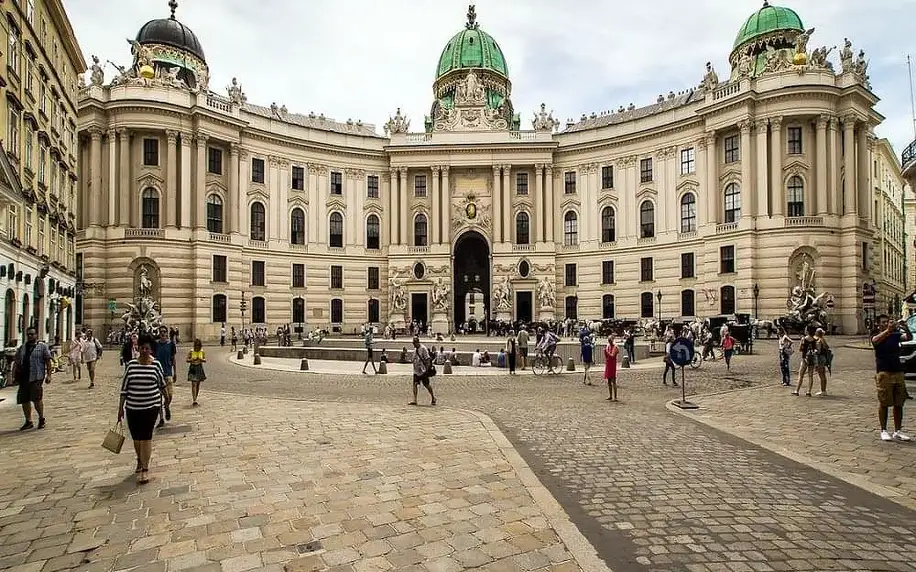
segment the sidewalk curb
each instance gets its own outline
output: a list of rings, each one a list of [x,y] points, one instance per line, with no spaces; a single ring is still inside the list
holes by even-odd
[[[675,400],[671,400],[666,403],[666,408],[671,412],[682,416],[695,422],[742,440],[783,457],[809,467],[910,509],[916,509],[916,502],[894,489],[870,482],[866,477],[857,475],[835,468],[831,465],[814,459],[806,455],[795,452],[755,436],[737,432],[725,424],[720,422],[704,418],[674,405]],[[748,391],[754,389],[762,389],[773,385],[741,389],[736,391]],[[726,391],[702,396],[706,397],[731,392]],[[701,400],[701,396],[697,396],[697,401]]]

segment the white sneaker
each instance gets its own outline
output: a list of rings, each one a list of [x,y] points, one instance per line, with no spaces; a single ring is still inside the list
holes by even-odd
[[[895,431],[892,436],[893,440],[904,442],[908,442],[912,441],[911,437],[907,435],[900,431]]]
[[[894,439],[891,435],[887,430],[883,430],[880,435],[880,439],[883,441],[891,441]]]
[[[817,393],[816,391],[816,396],[825,396],[826,394],[826,392],[818,391]]]

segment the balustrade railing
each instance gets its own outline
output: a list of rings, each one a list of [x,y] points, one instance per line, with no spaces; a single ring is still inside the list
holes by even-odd
[[[512,248],[513,252],[530,252],[534,250],[534,245],[528,244],[513,244]]]
[[[268,249],[269,245],[268,241],[258,240],[253,240],[249,239],[249,247],[263,249]]]
[[[784,226],[788,228],[791,227],[822,227],[825,225],[823,217],[817,216],[804,216],[800,217],[786,217]]]
[[[916,139],[904,149],[901,155],[901,161],[903,172],[914,166],[916,166]]]
[[[429,253],[431,247],[427,246],[408,246],[408,254],[424,254]]]
[[[739,225],[736,221],[732,223],[724,223],[716,225],[716,234],[721,234],[726,233],[733,232],[737,230]]]
[[[231,243],[230,236],[227,234],[209,232],[209,239],[211,242],[215,242],[227,244]]]
[[[124,233],[125,238],[165,238],[165,229],[149,228],[126,228]]]

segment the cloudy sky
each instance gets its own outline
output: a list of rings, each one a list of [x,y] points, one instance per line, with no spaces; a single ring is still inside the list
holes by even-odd
[[[399,105],[411,117],[414,129],[420,129],[431,102],[431,86],[439,55],[449,38],[463,27],[469,0],[179,0],[178,18],[194,30],[203,45],[211,71],[211,89],[221,89],[236,75],[251,102],[267,105],[274,101],[294,111],[322,113],[337,120],[360,119],[380,126]],[[561,120],[626,105],[653,103],[659,94],[686,89],[700,82],[706,61],[711,60],[722,78],[728,75],[727,57],[738,29],[749,14],[760,7],[762,0],[644,0],[628,2],[600,0],[477,0],[478,23],[499,42],[507,58],[516,110],[522,112],[526,127],[533,110],[544,101]],[[809,47],[841,45],[845,35],[866,51],[874,90],[882,100],[878,110],[887,117],[878,134],[891,140],[898,152],[914,138],[905,54],[911,54],[916,68],[916,36],[912,29],[916,0],[785,0],[809,26],[818,28]],[[84,52],[125,64],[131,60],[127,41],[146,20],[168,16],[167,0],[63,0]]]

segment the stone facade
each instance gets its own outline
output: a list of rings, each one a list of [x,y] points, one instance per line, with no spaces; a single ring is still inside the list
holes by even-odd
[[[900,315],[905,297],[907,282],[905,195],[906,183],[902,176],[899,159],[887,139],[879,139],[874,144],[872,151],[872,182],[874,186],[874,206],[876,231],[874,241],[875,255],[872,261],[878,266],[873,273],[876,279],[876,309],[879,313],[887,312],[891,315]]]
[[[730,55],[731,78],[722,83],[710,64],[698,88],[661,96],[651,105],[583,116],[561,129],[545,105],[535,112],[531,130],[521,129],[505,67],[467,64],[468,53],[443,54],[432,111],[421,132],[411,132],[409,119],[397,111],[379,136],[372,125],[293,113],[275,103],[267,108],[249,103],[235,78],[223,97],[206,88],[206,64],[198,61],[197,83],[178,81],[184,70],[165,75],[158,66],[144,78],[139,59],[110,85],[95,81],[80,93],[81,170],[83,174],[79,243],[87,279],[107,283],[107,296],[123,304],[132,298],[140,266],[151,268],[165,318],[189,335],[213,340],[222,323],[332,327],[351,333],[364,323],[424,319],[443,331],[473,314],[505,319],[690,317],[745,313],[771,319],[783,315],[800,260],[812,261],[819,290],[833,294],[837,326],[850,333],[863,327],[861,284],[883,278],[874,245],[883,192],[870,167],[876,159],[873,129],[883,119],[875,110],[863,55],[854,59],[849,42],[840,55],[842,71],[835,71],[825,49],[805,50],[812,31],[797,28],[749,32]],[[85,299],[85,323],[101,326],[110,318],[102,295]],[[482,38],[499,49],[489,35],[463,33],[456,37]],[[482,306],[474,308],[464,294],[479,293]],[[469,14],[467,30],[477,31],[476,14]]]
[[[30,0],[5,3],[4,18],[0,18],[0,45],[4,46],[0,60],[0,89],[3,93],[6,110],[0,116],[0,139],[2,143],[0,162],[0,287],[5,301],[0,306],[0,329],[4,345],[14,345],[25,339],[25,327],[35,326],[41,339],[67,341],[71,336],[76,317],[72,302],[78,290],[75,254],[77,195],[77,106],[78,80],[86,66],[61,0]]]

